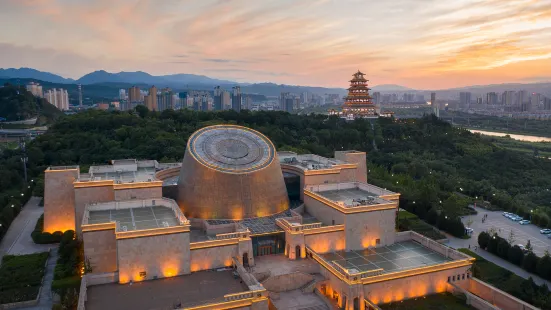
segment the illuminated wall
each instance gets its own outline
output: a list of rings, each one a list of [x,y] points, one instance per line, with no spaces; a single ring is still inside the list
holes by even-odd
[[[354,163],[358,165],[356,170],[355,177],[355,181],[367,183],[367,173],[366,154],[365,152],[351,151],[335,151],[335,158],[348,163]]]
[[[104,202],[109,202],[114,200],[114,192],[112,184],[110,185],[101,186],[81,187],[75,187],[74,192],[75,197],[74,199],[75,217],[77,225],[76,233],[80,236],[81,232],[81,227],[83,215],[86,204]],[[106,182],[107,184],[110,182]]]
[[[466,275],[469,266],[446,270],[437,272],[418,275],[392,280],[366,285],[364,285],[364,296],[376,304],[382,304],[404,300],[404,299],[417,298],[431,294],[445,292],[447,288],[448,277],[459,276]]]
[[[345,215],[337,210],[313,198],[308,196],[304,196],[305,208],[307,212],[315,217],[320,221],[326,225],[345,224]]]
[[[87,231],[82,234],[84,245],[84,252],[85,258],[90,263],[93,273],[100,273],[113,272],[117,271],[117,243],[114,229],[107,229],[109,230]]]
[[[393,244],[395,241],[395,225],[396,209],[388,209],[390,210],[385,210],[370,212],[346,214],[345,224],[346,244],[346,250],[360,250],[369,247],[381,246]],[[379,239],[380,244],[377,244],[377,239]]]
[[[73,183],[78,177],[79,172],[77,168],[64,170],[45,170],[44,191],[44,231],[52,233],[58,231],[75,230],[75,212],[74,205],[75,197]]]
[[[306,235],[304,236],[305,244],[314,251],[319,254],[336,251],[344,250],[346,245],[345,235],[345,231],[335,231],[337,232],[322,233],[318,234]]]
[[[119,278],[120,283],[126,283],[130,281],[140,281],[186,274],[190,273],[190,245],[189,232],[178,233],[123,239],[117,239]]]
[[[194,272],[202,270],[207,270],[217,268],[228,267],[232,267],[232,257],[238,256],[238,245],[236,244],[234,245],[222,246],[191,250],[190,271]],[[250,255],[252,256],[252,252]]]

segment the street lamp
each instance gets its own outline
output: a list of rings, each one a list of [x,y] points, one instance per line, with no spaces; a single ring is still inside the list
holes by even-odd
[[[531,209],[530,212],[531,212],[530,215],[530,221],[532,221],[532,217],[533,209]]]

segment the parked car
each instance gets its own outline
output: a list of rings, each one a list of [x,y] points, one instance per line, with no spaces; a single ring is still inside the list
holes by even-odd
[[[551,229],[544,229],[540,230],[540,233],[543,234],[551,234]]]
[[[518,222],[523,220],[523,218],[519,216],[516,216],[512,218],[513,221]]]
[[[524,245],[522,244],[517,244],[518,247],[524,252],[526,252],[527,251]]]
[[[531,223],[529,220],[522,220],[518,222],[520,225],[527,225]]]
[[[551,239],[551,234],[549,234],[548,233],[547,238]]]
[[[466,234],[469,235],[473,234],[474,230],[472,228],[466,227],[465,230]]]
[[[507,217],[511,214],[508,212],[503,212],[502,215],[506,217]]]

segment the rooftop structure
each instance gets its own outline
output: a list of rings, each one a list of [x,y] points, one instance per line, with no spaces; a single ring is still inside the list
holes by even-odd
[[[181,163],[159,163],[155,160],[146,160],[125,159],[121,160],[112,160],[109,165],[104,165],[90,166],[88,173],[83,173],[79,174],[79,181],[100,181],[111,180],[118,184],[126,183],[147,182],[157,181],[156,173],[162,170],[181,166]]]
[[[307,154],[299,155],[295,153],[291,152],[278,152],[280,163],[288,165],[292,165],[298,168],[306,171],[309,170],[315,170],[336,168],[343,165],[347,165],[347,163],[343,161],[337,159],[331,158],[327,158],[317,155],[311,154]]]
[[[229,219],[238,220],[246,218],[265,217],[285,211],[289,208],[289,202],[282,173],[274,146],[269,139],[260,133],[245,127],[229,125],[217,125],[203,128],[197,131],[189,138],[178,182],[178,203],[187,216],[204,219]]]

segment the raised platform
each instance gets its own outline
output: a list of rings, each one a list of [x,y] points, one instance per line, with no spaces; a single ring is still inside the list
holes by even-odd
[[[90,211],[89,214],[88,224],[97,224],[113,222],[118,222],[122,230],[125,231],[141,230],[176,226],[180,224],[174,212],[169,208],[161,206],[146,206],[146,207],[112,210]]]
[[[360,251],[351,251],[347,252],[343,251],[333,252],[319,255],[326,261],[338,267],[337,269],[343,269],[351,271],[354,269],[359,272],[372,271],[382,269],[382,274],[390,272],[402,271],[419,267],[424,267],[447,262],[453,260],[435,251],[425,247],[419,243],[411,240],[396,243],[389,246],[365,249]]]

